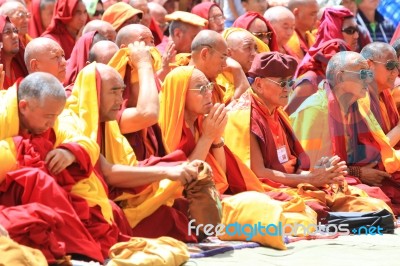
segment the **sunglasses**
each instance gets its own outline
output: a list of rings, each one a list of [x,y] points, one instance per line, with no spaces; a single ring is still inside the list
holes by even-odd
[[[189,89],[187,90],[192,90],[199,91],[201,95],[205,95],[207,92],[208,91],[212,92],[214,89],[214,84],[213,82],[209,82],[208,84],[200,86],[198,89]]]
[[[347,34],[352,35],[356,32],[359,32],[359,28],[356,26],[351,26],[349,27],[348,27],[344,29],[340,30],[343,32]]]
[[[258,38],[261,39],[266,38],[266,39],[270,40],[272,36],[272,32],[251,32],[252,34],[253,35]]]
[[[278,85],[283,88],[287,87],[289,88],[293,87],[293,86],[295,82],[296,81],[289,79],[291,80],[285,80],[278,82],[274,80],[268,78],[264,78]]]
[[[105,11],[103,10],[96,10],[94,14],[92,15],[95,16],[102,16],[103,15]]]
[[[371,70],[367,69],[361,69],[360,71],[356,72],[357,71],[342,70],[342,72],[350,73],[359,75],[358,79],[369,82],[373,80],[374,76],[374,74]]]
[[[398,61],[390,60],[392,61],[387,61],[386,63],[378,61],[372,60],[373,62],[381,64],[384,64],[386,69],[390,71],[394,70],[395,68],[399,69],[399,67],[400,63]]]

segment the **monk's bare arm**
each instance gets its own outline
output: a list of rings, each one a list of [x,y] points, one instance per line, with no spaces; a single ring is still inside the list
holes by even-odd
[[[400,141],[400,123],[393,128],[393,129],[389,131],[386,135],[389,139],[389,142],[392,148],[393,147]]]
[[[233,97],[233,99],[239,99],[242,94],[250,87],[250,85],[244,72],[240,64],[232,58],[228,57],[226,63],[227,61],[227,66],[232,74],[234,80],[233,80],[235,91]]]
[[[143,46],[130,46],[131,51],[130,58],[131,64],[138,70],[139,84],[139,93],[136,107],[130,107],[124,110],[119,124],[121,132],[124,134],[138,131],[148,127],[157,123],[159,112],[159,105],[158,92],[151,60],[150,52],[145,48],[143,43]]]
[[[189,164],[167,167],[151,166],[147,167],[131,166],[116,164],[111,164],[105,159],[103,155],[100,155],[101,170],[108,185],[111,185],[115,187],[126,188],[134,188],[140,186],[146,185],[165,179],[169,179],[175,181],[179,181],[183,184],[188,183],[197,178],[197,166]]]

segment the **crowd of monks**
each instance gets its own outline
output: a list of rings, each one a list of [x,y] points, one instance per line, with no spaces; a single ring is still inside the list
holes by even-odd
[[[238,217],[253,218],[252,222],[313,224],[326,222],[329,212],[362,212],[386,209],[396,217],[400,212],[400,125],[398,107],[400,103],[399,77],[400,32],[388,31],[375,6],[364,6],[363,1],[342,1],[343,6],[319,7],[315,0],[290,0],[282,5],[261,9],[254,0],[244,1],[246,12],[233,20],[231,27],[226,27],[223,7],[214,2],[197,3],[148,0],[112,1],[50,0],[10,1],[2,1],[0,8],[1,51],[0,82],[0,242],[6,238],[28,248],[37,258],[51,264],[63,264],[72,259],[103,262],[119,249],[129,249],[131,245],[117,245],[137,237],[148,239],[171,237],[163,245],[182,248],[180,242],[199,242],[208,235],[201,230],[197,235],[189,231],[189,223],[215,225],[237,221]],[[257,242],[281,249],[283,243],[261,238]],[[371,34],[370,24],[382,25],[383,34]],[[392,44],[379,41],[379,36],[393,39]],[[365,20],[359,24],[360,13]]]

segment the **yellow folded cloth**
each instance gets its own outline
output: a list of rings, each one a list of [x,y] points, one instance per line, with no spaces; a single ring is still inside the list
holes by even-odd
[[[178,266],[186,262],[189,258],[189,253],[186,244],[171,237],[161,237],[156,239],[133,237],[127,242],[120,242],[111,247],[109,255],[110,260],[107,266],[132,266],[137,265]]]
[[[11,239],[5,236],[0,236],[0,265],[11,265],[20,266],[24,265],[29,266],[39,266],[48,265],[45,257],[40,250],[35,249],[25,246],[21,245],[17,243]]]

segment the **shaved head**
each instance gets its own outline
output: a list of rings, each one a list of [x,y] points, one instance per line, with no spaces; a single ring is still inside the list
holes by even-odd
[[[0,15],[9,16],[10,20],[15,26],[18,30],[19,31],[19,35],[24,35],[28,33],[28,20],[26,16],[25,15],[28,11],[26,7],[22,4],[19,2],[5,2],[0,8]]]
[[[253,36],[250,32],[242,30],[244,31],[237,31],[230,33],[226,39],[227,45],[230,51],[230,56],[240,64],[242,68],[245,73],[250,69],[252,62],[256,54],[257,46]]]
[[[293,14],[288,8],[281,6],[277,6],[269,9],[265,12],[264,17],[272,24],[280,21],[287,18],[290,18],[294,20],[295,18]]]
[[[0,15],[10,16],[11,15],[20,7],[23,7],[26,11],[26,6],[21,3],[17,1],[8,1],[10,2],[5,2],[0,8]]]
[[[217,44],[221,42],[225,42],[221,34],[220,34],[215,31],[209,30],[201,30],[196,36],[193,40],[192,42],[191,49],[192,52],[195,52],[199,50],[203,47],[208,45],[209,46],[213,47]]]
[[[278,45],[281,46],[286,45],[292,36],[294,32],[295,24],[295,16],[288,8],[280,6],[276,6],[269,9],[265,12],[264,17],[269,20],[275,32],[277,39]]]
[[[98,63],[108,64],[108,63],[115,54],[119,50],[118,46],[114,43],[113,42],[104,40],[105,41],[100,41],[93,45],[89,52],[89,59],[88,57],[89,62],[93,62],[95,61]]]
[[[125,47],[129,45],[127,44],[133,43],[136,41],[144,41],[147,46],[154,46],[154,38],[150,30],[150,29],[143,25],[139,24],[131,24],[126,26],[125,26],[118,32],[116,40],[116,43],[118,47]]]
[[[97,63],[96,66],[96,68],[100,75],[102,81],[106,81],[112,79],[120,79],[122,82],[123,84],[123,81],[120,75],[117,70],[116,70],[112,67],[102,63]]]
[[[116,32],[110,23],[106,21],[100,20],[93,20],[89,22],[88,22],[83,29],[83,33],[81,34],[84,34],[91,31],[95,31],[97,30],[100,34],[104,36],[109,40],[114,42],[116,38]]]
[[[315,0],[289,0],[288,5],[287,7],[292,11],[296,8],[300,8],[305,6],[308,5],[314,5],[319,3]]]

